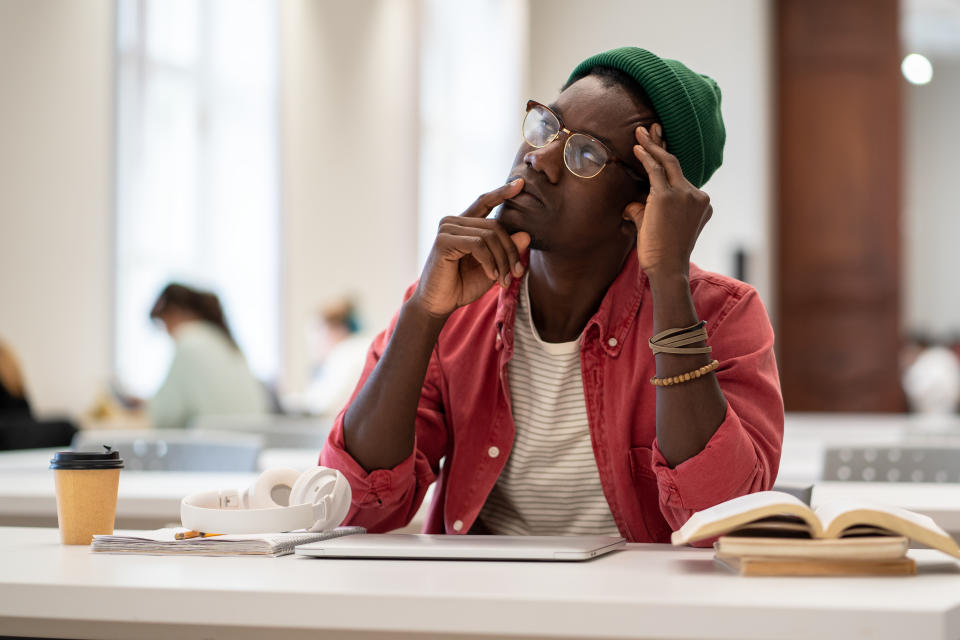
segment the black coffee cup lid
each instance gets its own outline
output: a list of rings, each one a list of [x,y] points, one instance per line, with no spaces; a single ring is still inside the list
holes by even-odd
[[[78,452],[72,451],[56,452],[50,462],[50,469],[72,470],[109,469],[120,469],[124,467],[123,461],[119,456],[119,452],[111,450],[110,446],[104,445],[105,452]]]

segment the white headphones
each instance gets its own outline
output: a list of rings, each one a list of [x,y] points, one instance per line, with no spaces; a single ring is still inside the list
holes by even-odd
[[[317,466],[301,473],[289,468],[278,468],[264,471],[252,486],[246,489],[221,489],[188,495],[181,501],[181,520],[183,526],[196,531],[226,534],[253,533],[271,533],[305,529],[316,532],[332,529],[338,526],[346,516],[351,503],[352,493],[349,483],[338,470]]]

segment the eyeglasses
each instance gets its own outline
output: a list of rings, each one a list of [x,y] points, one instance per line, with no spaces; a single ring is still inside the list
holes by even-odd
[[[563,156],[566,167],[573,174],[579,177],[589,179],[597,176],[607,164],[620,163],[628,175],[635,180],[646,181],[645,177],[641,176],[633,169],[609,150],[606,145],[591,136],[565,128],[559,116],[548,107],[533,100],[528,100],[526,107],[526,113],[522,125],[522,135],[527,144],[535,148],[543,148],[558,138],[562,132],[567,134]]]

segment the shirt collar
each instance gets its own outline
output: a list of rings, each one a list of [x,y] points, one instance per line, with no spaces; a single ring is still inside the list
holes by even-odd
[[[596,337],[609,356],[617,356],[636,318],[646,289],[647,279],[645,274],[640,268],[634,252],[630,252],[621,271],[607,290],[598,310],[588,321],[582,336],[583,344]],[[499,290],[496,318],[497,339],[496,344],[498,349],[505,347],[512,353],[513,334],[512,329],[515,319],[518,296],[522,278],[514,278],[508,288]],[[529,263],[529,250],[520,258],[526,269]],[[597,328],[596,332],[590,331],[593,326]]]

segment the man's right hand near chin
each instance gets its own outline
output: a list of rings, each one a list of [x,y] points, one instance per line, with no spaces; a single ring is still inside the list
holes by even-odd
[[[524,181],[519,178],[482,195],[460,216],[448,216],[441,220],[437,236],[427,260],[417,288],[410,301],[433,317],[444,318],[457,308],[471,303],[487,292],[494,283],[506,288],[514,277],[521,277],[524,269],[520,261],[520,256],[530,244],[530,236],[527,232],[508,233],[498,220],[485,218],[496,207],[521,192]]]

